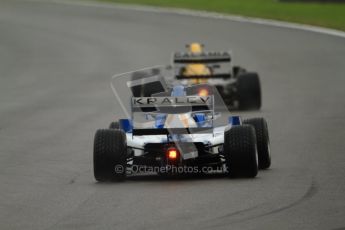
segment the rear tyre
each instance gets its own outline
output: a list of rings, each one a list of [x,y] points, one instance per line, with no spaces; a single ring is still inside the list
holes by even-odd
[[[237,97],[239,105],[239,109],[242,110],[247,110],[260,109],[261,107],[261,88],[258,74],[256,73],[243,73],[238,76],[237,87]]]
[[[109,129],[120,129],[119,122],[111,122],[109,126]]]
[[[94,152],[93,156],[94,170],[94,176],[97,181],[102,182],[109,181],[124,180],[126,176],[127,150],[127,146],[126,137],[125,133],[121,130],[116,130],[104,129],[96,131],[94,142]]]
[[[261,169],[265,169],[269,168],[271,164],[270,145],[268,128],[266,120],[263,118],[251,118],[253,119],[248,119],[243,121],[244,124],[252,125],[255,129],[256,136],[257,142],[258,156],[259,168]]]
[[[253,178],[257,175],[258,171],[258,164],[256,142],[255,131],[253,127],[248,125],[243,125],[239,126],[234,126],[228,130],[224,134],[224,153],[226,165],[228,169],[229,176],[234,178],[239,177]]]

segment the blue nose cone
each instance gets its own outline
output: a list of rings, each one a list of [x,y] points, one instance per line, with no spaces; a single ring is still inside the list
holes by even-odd
[[[172,91],[171,96],[178,97],[182,96],[186,96],[186,94],[184,86],[178,85],[179,86],[174,86]]]

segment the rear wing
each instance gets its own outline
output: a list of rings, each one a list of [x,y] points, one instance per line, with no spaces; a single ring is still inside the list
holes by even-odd
[[[175,78],[180,80],[185,79],[210,79],[208,78],[217,79],[226,79],[231,78],[231,74],[229,73],[216,73],[218,74],[204,75],[198,75],[188,76],[181,74],[176,75]]]
[[[230,62],[231,60],[231,56],[229,52],[203,52],[199,54],[194,54],[187,52],[177,52],[173,54],[173,63],[175,64],[179,63],[181,64],[196,63],[205,64],[209,63]]]
[[[156,66],[140,70],[116,75],[112,77],[111,83],[111,87],[118,103],[117,114],[121,114],[124,119],[120,119],[121,126],[126,133],[138,135],[147,135],[156,134],[157,132],[170,135],[174,133],[190,133],[197,134],[204,131],[208,133],[216,128],[224,125],[224,119],[218,119],[223,116],[227,118],[229,113],[227,107],[217,89],[214,85],[206,84],[192,84],[183,88],[173,81],[176,73],[172,73],[172,67],[168,66]],[[212,95],[210,99],[215,102],[210,104],[206,103],[198,103],[198,99],[189,98],[189,96],[207,96]],[[174,100],[169,97],[174,96],[180,96],[186,94],[188,99],[187,103],[181,103],[180,98]],[[162,103],[152,103],[151,99],[148,104],[147,98],[166,97],[169,99],[161,100]],[[137,105],[132,106],[132,99],[146,97],[146,104],[141,101],[137,101]],[[187,120],[181,117],[180,121],[178,112],[184,112],[183,116],[190,118],[188,123],[180,123]],[[162,102],[173,102],[170,106]],[[209,131],[202,128],[210,128]]]
[[[157,118],[156,122],[164,124],[160,127],[139,127],[134,117],[134,113],[139,113],[148,114],[153,113],[158,114],[162,116],[167,115],[185,114],[190,112],[194,113],[196,112],[213,114],[211,115],[214,116],[214,98],[212,94],[208,96],[194,96],[172,97],[171,96],[165,97],[132,97],[131,102],[133,125],[133,135],[158,135],[181,134],[206,133],[213,132],[213,125],[210,127],[174,127],[164,128],[165,118],[161,119],[163,118]]]
[[[217,79],[226,79],[231,78],[231,73],[223,71],[222,70],[221,66],[227,63],[231,63],[231,57],[230,52],[204,52],[196,54],[188,52],[177,52],[173,54],[173,64],[175,67],[175,78],[180,80],[185,79],[210,79],[208,78]],[[205,65],[205,68],[209,69],[210,73],[205,75],[197,74],[193,75],[189,74],[187,75],[183,74],[188,65],[192,65],[193,64],[200,64]]]
[[[132,97],[131,103],[132,107],[132,112],[153,112],[158,111],[162,113],[173,114],[196,111],[205,111],[213,109],[213,94],[208,96],[194,96],[172,97]]]

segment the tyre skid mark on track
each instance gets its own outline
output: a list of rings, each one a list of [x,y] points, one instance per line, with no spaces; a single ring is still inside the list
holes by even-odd
[[[91,169],[85,170],[84,171],[75,173],[76,174],[69,179],[67,184],[71,185],[77,182],[78,178],[79,178],[83,175],[87,174],[90,170]]]
[[[280,212],[298,205],[314,196],[317,192],[318,191],[318,187],[314,179],[313,179],[308,189],[304,195],[299,199],[292,203],[285,206],[281,207],[260,215],[255,216],[248,219],[253,219],[257,218],[262,217]]]
[[[262,205],[257,205],[255,206],[243,209],[233,212],[230,213],[219,217],[218,216],[217,220],[225,219],[235,216],[240,215],[249,211],[255,210],[257,208],[261,206]]]
[[[318,191],[318,186],[314,178],[313,178],[310,185],[309,185],[308,189],[304,194],[304,195],[295,201],[291,203],[286,205],[260,214],[249,216],[249,217],[231,221],[225,222],[224,223],[224,219],[229,218],[235,217],[250,211],[252,211],[260,207],[262,207],[261,205],[253,206],[253,207],[237,211],[234,212],[220,217],[215,218],[213,221],[223,220],[221,224],[208,225],[206,229],[217,227],[221,227],[229,224],[245,222],[246,221],[255,219],[267,216],[278,213],[296,206],[313,197]],[[340,228],[338,229],[333,229],[336,230],[345,230],[345,228]],[[206,221],[209,222],[213,220],[211,220]]]

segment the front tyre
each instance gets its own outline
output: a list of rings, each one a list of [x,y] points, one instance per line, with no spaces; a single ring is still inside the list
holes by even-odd
[[[97,131],[95,135],[94,144],[93,162],[94,164],[94,176],[96,180],[100,182],[124,180],[126,176],[127,152],[127,147],[126,134],[121,130],[117,130],[103,129]]]
[[[243,125],[239,126],[234,126],[224,132],[224,155],[226,164],[228,171],[230,177],[240,177],[253,178],[257,175],[258,171],[258,164],[256,142],[255,131],[253,127],[248,125]]]
[[[271,164],[270,145],[268,127],[266,120],[263,118],[251,118],[253,119],[248,119],[243,121],[244,124],[252,125],[255,129],[256,136],[257,140],[258,157],[259,163],[259,168],[261,169],[265,169],[269,168]]]

